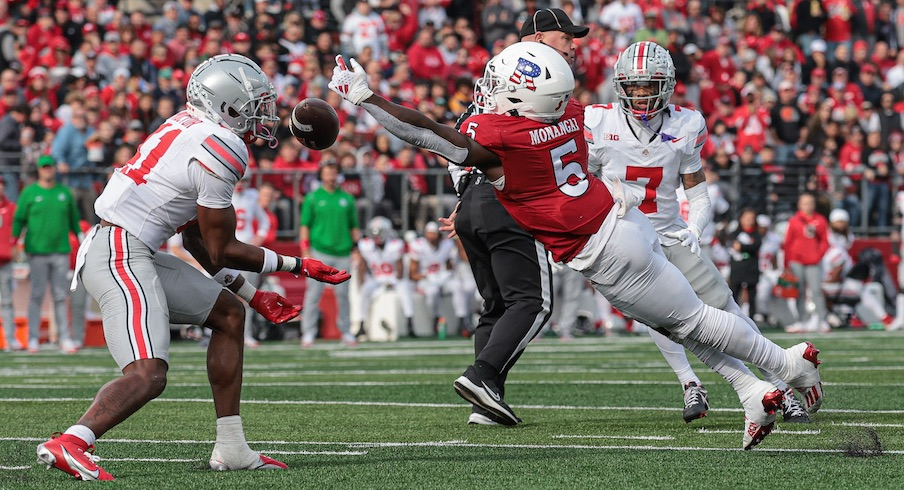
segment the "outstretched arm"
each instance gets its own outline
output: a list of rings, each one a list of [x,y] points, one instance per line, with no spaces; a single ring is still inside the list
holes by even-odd
[[[503,176],[502,167],[498,157],[471,138],[460,133],[453,128],[436,122],[419,112],[393,103],[374,93],[367,85],[367,75],[363,68],[352,58],[350,62],[352,69],[348,69],[342,57],[336,56],[337,65],[334,69],[329,88],[351,102],[362,107],[390,132],[408,143],[432,151],[456,164],[477,167],[493,180]]]

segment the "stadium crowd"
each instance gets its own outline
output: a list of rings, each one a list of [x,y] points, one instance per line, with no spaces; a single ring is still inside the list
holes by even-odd
[[[195,66],[212,56],[233,51],[257,60],[276,88],[282,125],[276,130],[280,144],[272,148],[260,140],[251,147],[253,184],[269,183],[276,192],[273,206],[278,228],[297,238],[299,202],[317,186],[317,171],[324,162],[337,161],[344,172],[343,188],[357,198],[362,224],[376,215],[388,216],[397,230],[423,230],[427,222],[452,210],[456,194],[441,158],[406,144],[380,129],[373,117],[326,89],[337,53],[356,58],[370,75],[370,87],[394,102],[409,106],[451,125],[470,104],[474,83],[489,58],[517,40],[520,27],[540,8],[561,6],[576,23],[590,26],[590,34],[578,40],[575,97],[584,104],[613,103],[612,68],[618,53],[633,41],[653,40],[669,49],[679,78],[671,103],[703,112],[711,135],[701,153],[725,205],[718,210],[712,245],[728,270],[736,225],[727,225],[749,208],[760,223],[787,220],[795,211],[802,191],[815,193],[817,211],[827,217],[833,208],[846,211],[848,230],[890,236],[899,217],[895,199],[904,182],[904,3],[885,0],[752,0],[748,2],[717,0],[490,0],[483,2],[464,0],[227,0],[195,1],[139,2],[107,0],[12,0],[0,4],[0,169],[10,201],[35,178],[39,156],[52,155],[86,222],[95,223],[92,204],[110,171],[129,163],[139,143],[185,104],[185,87]],[[334,147],[318,153],[302,146],[289,134],[287,123],[292,106],[305,97],[324,98],[338,111],[342,130]]]

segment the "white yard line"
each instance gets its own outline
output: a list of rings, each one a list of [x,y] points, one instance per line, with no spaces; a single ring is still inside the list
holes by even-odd
[[[462,408],[465,403],[419,403],[397,402],[357,401],[327,400],[242,400],[242,404],[267,405],[330,406],[367,406],[417,408]],[[683,408],[671,407],[614,406],[581,406],[559,405],[516,405],[519,409],[593,411],[679,411]],[[11,397],[0,398],[0,402],[41,403],[68,402],[90,402],[93,398],[79,397]],[[821,413],[874,414],[892,414],[897,415],[904,414],[904,410],[872,410],[850,409],[822,409]],[[212,399],[204,398],[157,398],[151,403],[212,403]],[[715,412],[743,412],[741,408],[710,409]]]
[[[867,423],[845,422],[840,422],[838,423],[832,422],[832,425],[846,426],[861,427],[885,427],[900,428],[904,428],[904,424],[897,424],[875,423]]]
[[[602,446],[592,445],[521,444],[484,444],[468,443],[462,440],[452,440],[450,441],[403,442],[333,442],[329,441],[286,443],[291,444],[306,445],[310,444],[344,446],[351,448],[433,447],[487,448],[504,449],[553,449],[576,450],[630,450],[653,451],[744,451],[740,448],[728,448],[681,446],[625,445],[606,445]],[[844,450],[828,449],[809,449],[771,448],[760,446],[754,451],[759,452],[810,453],[841,454]],[[192,462],[198,459],[174,460],[150,459],[127,459],[103,458],[102,461],[165,461]],[[173,444],[173,441],[161,441],[135,440],[131,442],[142,444]],[[27,441],[44,440],[33,438],[11,438],[7,437],[0,440]],[[181,441],[177,443],[186,443],[209,444],[214,441]],[[904,451],[885,451],[885,454],[904,454]],[[270,451],[274,454],[307,454],[302,452],[292,453],[286,452],[282,453]],[[248,441],[253,445],[260,445],[265,443],[258,441]],[[131,441],[120,438],[120,442]]]
[[[0,470],[11,471],[29,470],[33,467],[29,465],[27,466],[0,466]]]
[[[674,436],[638,436],[616,435],[566,435],[555,435],[551,437],[554,439],[611,439],[642,440],[674,440]]]
[[[803,435],[817,435],[822,432],[819,430],[794,430],[774,429],[771,434],[780,434]],[[743,430],[718,430],[702,428],[698,428],[695,432],[703,434],[730,434],[743,433]]]

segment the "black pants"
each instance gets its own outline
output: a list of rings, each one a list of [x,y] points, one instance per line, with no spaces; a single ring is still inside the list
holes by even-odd
[[[484,308],[475,331],[475,358],[494,367],[501,373],[498,382],[501,390],[508,372],[529,343],[550,319],[552,304],[552,273],[546,258],[545,248],[518,225],[498,201],[491,184],[484,182],[470,185],[464,191],[455,222],[455,228],[465,250],[481,296],[484,300]]]

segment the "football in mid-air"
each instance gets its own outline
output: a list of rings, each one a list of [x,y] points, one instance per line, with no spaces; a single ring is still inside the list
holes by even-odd
[[[317,98],[307,98],[300,102],[293,108],[289,124],[289,128],[292,135],[305,146],[314,150],[322,150],[331,146],[336,140],[340,129],[338,116],[335,110],[326,102]]]

